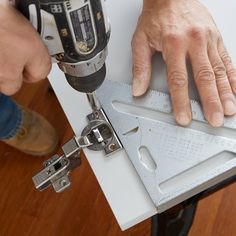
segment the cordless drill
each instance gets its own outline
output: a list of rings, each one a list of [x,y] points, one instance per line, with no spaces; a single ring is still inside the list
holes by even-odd
[[[95,97],[93,92],[102,84],[105,78],[106,72],[105,60],[107,56],[107,46],[109,39],[110,29],[105,8],[105,0],[20,0],[16,2],[17,8],[26,16],[37,30],[48,49],[49,53],[56,61],[62,71],[63,71],[68,82],[73,88],[80,92],[87,93],[92,107],[95,106],[94,102]]]
[[[107,56],[107,46],[110,35],[110,27],[105,9],[105,0],[15,0],[16,8],[28,19],[39,33],[49,52],[53,60],[57,62],[60,68],[64,73],[69,84],[76,90],[87,94],[93,112],[87,116],[88,124],[83,130],[80,137],[76,136],[62,146],[63,154],[53,156],[48,160],[44,162],[44,168],[32,178],[37,189],[42,190],[52,185],[56,192],[60,192],[70,186],[69,173],[81,164],[80,153],[83,148],[87,148],[97,152],[103,150],[107,155],[121,149],[122,146],[104,112],[100,107],[95,95],[96,89],[103,83],[106,73],[105,60]]]

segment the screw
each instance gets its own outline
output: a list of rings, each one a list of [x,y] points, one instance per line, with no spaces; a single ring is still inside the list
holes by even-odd
[[[65,186],[67,185],[67,181],[65,180],[61,180],[60,183],[60,185],[64,187]]]
[[[53,40],[54,38],[55,37],[49,35],[45,37],[45,40]]]
[[[117,146],[115,143],[113,143],[109,145],[109,150],[112,151],[116,150]]]
[[[49,162],[45,162],[44,164],[46,168],[48,166],[52,163],[51,162],[47,161]]]
[[[95,115],[96,116],[94,117],[99,118],[99,114],[96,110]]]

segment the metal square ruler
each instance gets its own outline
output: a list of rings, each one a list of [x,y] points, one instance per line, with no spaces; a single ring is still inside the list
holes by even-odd
[[[224,126],[220,128],[214,128],[209,125],[205,119],[200,104],[196,101],[191,101],[193,120],[190,126],[186,128],[177,125],[172,114],[171,100],[167,94],[151,90],[144,96],[140,98],[133,98],[131,91],[131,86],[123,83],[106,80],[102,86],[97,92],[97,96],[107,116],[118,136],[137,172],[150,196],[157,207],[158,212],[162,212],[169,208],[206,189],[218,183],[227,178],[236,174],[236,117],[225,118]]]

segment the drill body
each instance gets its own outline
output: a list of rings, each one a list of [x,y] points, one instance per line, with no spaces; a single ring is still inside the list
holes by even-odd
[[[106,73],[105,60],[107,56],[107,46],[110,34],[110,28],[107,17],[104,0],[19,0],[16,7],[27,17],[38,32],[47,47],[50,54],[58,64],[60,68],[65,74],[67,80],[72,87],[78,91],[86,93],[92,93],[101,85],[105,78]]]

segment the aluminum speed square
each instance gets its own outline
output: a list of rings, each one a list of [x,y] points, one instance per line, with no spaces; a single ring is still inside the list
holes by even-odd
[[[158,212],[162,212],[171,207],[231,176],[236,174],[236,117],[226,118],[224,123],[224,127],[218,128],[211,127],[204,118],[200,104],[196,101],[191,101],[192,108],[193,120],[190,126],[186,128],[178,126],[173,118],[170,98],[167,94],[151,90],[144,96],[140,98],[133,98],[131,91],[131,86],[109,80],[106,80],[102,86],[96,93],[103,109],[116,132],[129,157],[142,181],[150,196],[157,207]]]

